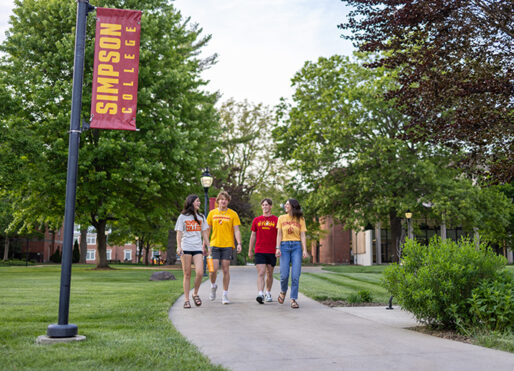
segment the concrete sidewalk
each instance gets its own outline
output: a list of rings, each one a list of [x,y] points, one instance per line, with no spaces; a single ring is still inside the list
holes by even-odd
[[[256,267],[231,267],[231,282],[229,296],[232,303],[228,305],[221,305],[222,288],[218,288],[216,301],[211,302],[208,298],[210,283],[205,281],[199,290],[203,305],[189,309],[183,309],[183,296],[174,304],[169,313],[169,317],[176,328],[193,344],[214,363],[232,370],[369,370],[464,370],[468,371],[489,370],[514,370],[514,358],[513,354],[431,336],[404,329],[417,325],[411,315],[399,309],[387,310],[383,307],[345,308],[329,308],[300,294],[298,301],[300,309],[290,309],[288,297],[283,305],[278,304],[279,282],[275,280],[272,292],[274,302],[261,305],[256,302]],[[222,272],[218,276],[218,287],[221,282]]]

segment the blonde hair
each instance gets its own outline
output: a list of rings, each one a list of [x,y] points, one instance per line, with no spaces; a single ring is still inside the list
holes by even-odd
[[[216,202],[219,202],[220,197],[224,197],[226,199],[230,202],[231,200],[231,196],[227,193],[229,192],[224,191],[220,191],[216,198]]]

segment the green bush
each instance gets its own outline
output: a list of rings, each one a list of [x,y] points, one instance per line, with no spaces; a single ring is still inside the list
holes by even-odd
[[[78,240],[75,240],[72,253],[72,263],[79,263],[80,259],[80,253]]]
[[[514,280],[509,272],[504,271],[493,279],[489,279],[481,282],[479,286],[472,291],[471,296],[468,300],[470,308],[471,319],[475,327],[481,327],[493,331],[505,332],[514,330]]]
[[[352,293],[348,295],[347,299],[348,303],[356,304],[361,302],[361,298],[359,294],[357,293]]]
[[[450,329],[457,329],[468,323],[472,323],[468,300],[472,295],[472,291],[476,288],[485,280],[494,280],[506,263],[505,258],[496,255],[483,244],[477,249],[472,241],[463,239],[457,243],[451,240],[442,241],[436,237],[430,241],[429,246],[424,246],[412,240],[408,240],[404,247],[401,264],[394,264],[388,267],[384,272],[383,284],[401,306],[412,313],[418,321],[431,325],[435,325]]]
[[[361,302],[368,303],[372,302],[373,301],[373,297],[370,291],[368,290],[360,290],[358,293],[361,299]]]
[[[49,258],[51,262],[56,263],[61,263],[61,254],[59,248],[57,248],[53,254]]]

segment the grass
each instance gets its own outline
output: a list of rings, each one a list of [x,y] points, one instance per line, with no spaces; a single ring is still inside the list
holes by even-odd
[[[366,290],[372,295],[373,302],[385,304],[388,302],[390,296],[385,289],[381,287],[380,280],[385,266],[371,266],[367,267],[361,266],[350,266],[326,266],[322,268],[327,273],[302,273],[301,280],[300,289],[302,293],[311,298],[320,301],[354,301],[353,296],[358,295],[359,291]]]
[[[182,273],[179,269],[173,272],[177,279],[172,281],[148,281],[153,270],[121,267],[115,270],[96,271],[90,266],[73,266],[69,322],[77,325],[79,334],[88,337],[84,342],[49,345],[39,345],[35,343],[37,336],[45,334],[48,325],[57,322],[60,279],[60,266],[46,266],[42,267],[0,267],[0,313],[0,357],[3,369],[53,369],[67,370],[86,369],[105,370],[128,369],[181,370],[199,369],[204,370],[223,370],[214,366],[176,330],[169,320],[167,312],[172,304],[182,293]]]

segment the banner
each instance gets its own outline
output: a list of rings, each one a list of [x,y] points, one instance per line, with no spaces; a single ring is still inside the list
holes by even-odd
[[[139,61],[141,11],[105,8],[96,8],[96,26],[94,68],[92,90],[91,122],[89,127],[99,129],[136,130],[136,119]]]

